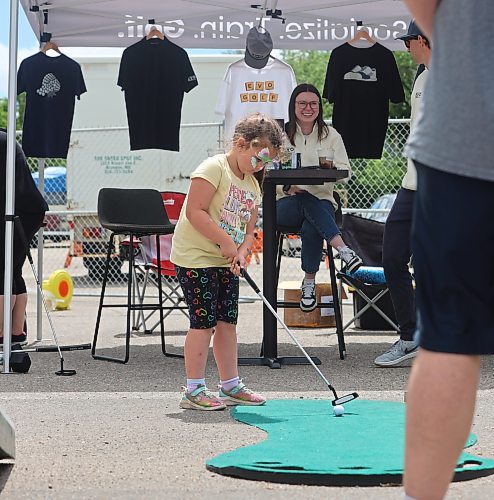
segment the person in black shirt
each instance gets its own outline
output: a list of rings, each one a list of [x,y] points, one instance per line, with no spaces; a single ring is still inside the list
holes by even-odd
[[[16,148],[15,169],[15,205],[14,214],[19,216],[26,235],[27,241],[31,240],[42,225],[45,213],[48,209],[48,205],[37,188],[29,170],[22,148],[17,144]],[[26,250],[14,225],[14,237],[12,267],[13,268],[12,297],[13,312],[12,319],[12,343],[25,343],[28,338],[24,330],[25,315],[27,303],[27,295],[26,286],[22,274],[22,268],[26,258]],[[5,222],[3,216],[0,225],[0,343],[3,343],[3,311],[4,289],[5,255]],[[5,215],[6,193],[6,166],[7,134],[4,129],[0,129],[0,205]]]

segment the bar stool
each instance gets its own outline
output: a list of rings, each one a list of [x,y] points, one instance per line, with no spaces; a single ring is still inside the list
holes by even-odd
[[[159,310],[161,343],[163,354],[168,357],[183,358],[181,354],[168,353],[166,349],[163,308],[162,310],[163,294],[161,283],[161,265],[159,237],[163,235],[172,234],[175,226],[171,223],[167,215],[160,192],[153,189],[128,189],[104,188],[99,191],[98,202],[98,215],[101,226],[111,232],[108,242],[102,287],[92,347],[92,355],[94,359],[123,363],[127,363],[129,359],[131,330],[131,312],[137,310]],[[157,259],[158,267],[157,272],[158,302],[152,303],[136,303],[133,299],[133,285],[134,251],[129,251],[129,270],[127,284],[127,300],[125,304],[104,304],[105,293],[107,284],[111,257],[115,247],[115,238],[119,236],[130,237],[130,249],[134,249],[134,239],[150,235],[156,236]],[[96,349],[102,312],[103,308],[109,307],[123,307],[127,308],[126,327],[125,358],[118,358],[96,354]]]
[[[333,252],[328,242],[327,245],[326,254],[327,254],[331,288],[333,300],[333,305],[335,313],[336,332],[338,341],[339,355],[340,359],[345,359],[346,355],[346,349],[344,337],[344,332],[341,311],[340,295],[337,282]],[[280,271],[282,252],[283,254],[283,240],[286,235],[300,234],[301,227],[278,226],[277,227],[277,242],[278,240],[277,255],[276,282],[278,285]],[[335,200],[338,204],[338,208],[335,212],[335,218],[337,226],[341,228],[342,220],[341,199],[335,190],[334,195]],[[277,308],[293,308],[300,306],[292,302],[278,301]],[[327,303],[322,303],[318,302],[317,308],[323,308],[328,306]]]

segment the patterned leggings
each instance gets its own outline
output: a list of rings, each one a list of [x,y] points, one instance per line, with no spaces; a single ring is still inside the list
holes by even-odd
[[[190,329],[206,329],[213,328],[220,321],[236,325],[238,314],[239,280],[238,276],[234,275],[229,268],[222,267],[200,268],[191,269],[175,266],[178,278],[187,304],[189,308],[190,322]]]

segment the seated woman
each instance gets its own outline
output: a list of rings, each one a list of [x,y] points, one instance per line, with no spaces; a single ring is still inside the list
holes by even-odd
[[[321,260],[324,240],[332,247],[338,250],[340,256],[350,273],[361,267],[362,261],[344,242],[335,221],[335,210],[337,206],[333,195],[334,183],[329,182],[322,185],[295,185],[279,187],[277,191],[277,222],[278,226],[301,227],[301,266],[306,275],[301,285],[302,293],[300,308],[307,313],[316,308],[315,276],[319,269]],[[330,150],[333,155],[333,161],[322,165],[326,168],[348,169],[351,176],[351,168],[342,138],[335,129],[325,124],[322,114],[322,103],[320,94],[315,86],[306,83],[298,85],[293,91],[289,103],[289,120],[285,127],[287,139],[286,149],[300,153],[302,167],[319,165],[319,150]]]

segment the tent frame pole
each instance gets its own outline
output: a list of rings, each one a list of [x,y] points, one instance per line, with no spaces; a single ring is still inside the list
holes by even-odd
[[[19,0],[10,0],[9,57],[8,104],[7,151],[7,156],[5,178],[5,193],[6,197],[5,212],[5,247],[3,325],[4,358],[3,373],[12,373],[10,366],[12,323],[12,312],[13,244],[13,219],[15,203],[15,171],[16,149],[16,123],[17,69]]]

